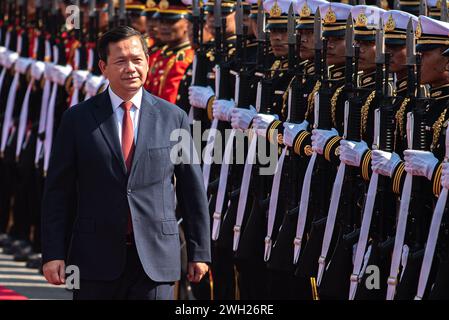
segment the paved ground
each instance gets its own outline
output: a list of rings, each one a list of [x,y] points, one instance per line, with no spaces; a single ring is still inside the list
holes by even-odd
[[[42,275],[38,271],[37,269],[30,269],[25,267],[25,262],[15,262],[12,256],[3,254],[3,249],[0,248],[0,300],[4,300],[41,299],[62,299],[66,300],[72,298],[72,294],[63,287],[54,286],[47,283]]]

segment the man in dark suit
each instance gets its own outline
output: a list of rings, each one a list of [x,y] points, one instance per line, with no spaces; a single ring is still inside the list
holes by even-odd
[[[47,281],[53,284],[65,283],[65,263],[78,266],[81,280],[80,289],[74,290],[74,299],[171,299],[173,295],[173,283],[180,278],[180,247],[177,221],[175,215],[175,196],[182,210],[189,262],[188,279],[197,283],[207,271],[210,260],[210,238],[208,206],[199,165],[191,162],[187,152],[182,152],[182,161],[175,162],[173,148],[180,145],[180,137],[190,136],[187,114],[179,108],[146,92],[142,87],[148,73],[147,50],[145,41],[139,32],[129,27],[118,27],[106,33],[99,39],[98,48],[100,59],[99,66],[109,83],[109,88],[102,93],[65,111],[54,144],[43,198],[42,227],[43,271]],[[193,143],[190,139],[186,148],[194,150]]]

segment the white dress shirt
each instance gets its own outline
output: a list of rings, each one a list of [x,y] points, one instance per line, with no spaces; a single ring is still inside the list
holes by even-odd
[[[122,125],[123,121],[124,111],[120,105],[125,101],[114,93],[110,86],[108,86],[108,92],[110,97],[113,110],[116,120],[119,139],[121,146],[122,142]],[[134,135],[134,144],[137,145],[137,138],[138,128],[140,109],[142,101],[143,90],[141,87],[139,90],[130,100],[133,104],[130,110],[130,114],[133,125]]]

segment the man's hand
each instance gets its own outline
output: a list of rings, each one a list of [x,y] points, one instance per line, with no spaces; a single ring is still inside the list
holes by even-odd
[[[65,282],[65,264],[64,260],[53,260],[48,262],[43,265],[43,272],[46,279],[50,284],[59,285],[64,284]]]
[[[189,262],[188,267],[188,272],[187,279],[191,282],[196,283],[200,282],[200,281],[207,272],[209,269],[208,265],[206,263],[198,262]]]

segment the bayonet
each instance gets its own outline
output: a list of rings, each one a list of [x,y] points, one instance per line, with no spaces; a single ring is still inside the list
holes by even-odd
[[[441,9],[441,21],[446,22],[448,22],[449,19],[448,14],[448,9],[446,0],[442,0]]]
[[[384,38],[383,21],[381,17],[379,21],[379,26],[376,30],[376,38],[375,36],[376,44],[376,55],[375,60],[376,64],[382,64],[382,66],[385,62],[385,43]]]
[[[262,0],[258,0],[258,4],[257,21],[257,37],[258,41],[264,41],[265,39],[265,16],[262,3]]]
[[[396,10],[400,10],[400,1],[398,0],[394,0],[393,9]]]
[[[126,15],[125,0],[120,0],[119,3],[119,24],[121,25],[125,25],[126,23]]]
[[[348,58],[353,58],[354,56],[354,44],[353,46],[354,38],[353,21],[352,14],[350,13],[346,23],[345,42],[345,47],[346,45],[345,52],[345,56]]]
[[[110,29],[114,27],[115,23],[115,15],[114,0],[108,0],[108,19],[109,27]]]
[[[241,0],[237,0],[236,9],[235,22],[236,20],[236,35],[239,36],[243,36],[243,6]]]
[[[427,16],[427,4],[426,0],[421,0],[419,6],[419,15],[422,15]]]
[[[413,23],[411,18],[410,18],[407,26],[406,37],[406,65],[409,66],[415,66],[416,62],[415,43],[415,34],[413,28]]]
[[[193,0],[192,3],[192,7],[193,27],[193,42],[195,49],[201,49],[200,42],[201,44],[200,35],[200,13],[199,0]]]
[[[289,49],[288,54],[288,65],[290,72],[294,72],[295,68],[296,52],[296,45],[295,24],[295,18],[293,8],[293,3],[291,3],[289,8],[288,15],[287,29],[288,39],[288,45]]]
[[[314,41],[315,51],[321,50],[323,49],[322,32],[322,25],[320,12],[318,7],[315,13],[314,26]]]

